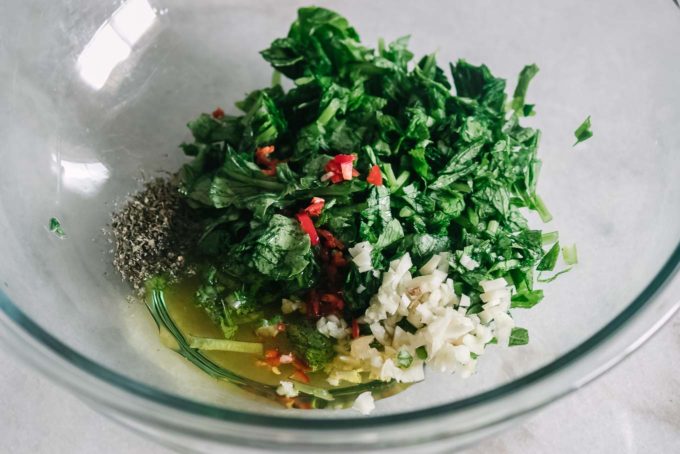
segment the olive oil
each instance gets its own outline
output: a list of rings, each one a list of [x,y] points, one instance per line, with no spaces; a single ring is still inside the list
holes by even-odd
[[[194,295],[199,284],[197,279],[190,279],[168,288],[165,293],[165,302],[170,316],[183,335],[210,338],[223,338],[222,330],[209,317],[204,311],[194,303]],[[275,368],[269,367],[260,356],[246,353],[211,351],[202,351],[203,355],[221,367],[241,376],[268,385],[277,386],[281,380],[288,380],[295,370],[293,366],[285,363]],[[264,350],[277,349],[282,354],[289,354],[292,350],[284,332],[274,337],[260,337],[255,334],[259,323],[241,324],[233,340],[264,343]],[[327,382],[325,373],[321,371],[308,373],[311,385],[324,388],[331,388]]]

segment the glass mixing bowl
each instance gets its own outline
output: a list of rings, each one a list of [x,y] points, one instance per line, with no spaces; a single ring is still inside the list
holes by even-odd
[[[160,343],[154,325],[144,305],[125,302],[130,292],[111,267],[111,247],[102,231],[117,203],[141,186],[139,178],[177,169],[183,159],[176,145],[188,137],[184,125],[200,112],[230,106],[247,91],[268,84],[272,73],[257,52],[286,32],[300,1],[128,0],[122,2],[6,0],[0,20],[0,135],[4,152],[0,172],[0,314],[2,343],[6,348],[113,419],[178,449],[210,453],[220,445],[299,451],[380,450],[453,449],[498,430],[592,380],[636,348],[672,315],[680,298],[680,278],[674,276],[680,260],[680,72],[680,13],[671,0],[543,1],[329,1],[322,4],[346,15],[369,44],[410,33],[416,54],[437,50],[441,62],[463,58],[486,65],[512,83],[524,64],[535,62],[542,68],[528,93],[539,114],[530,121],[543,130],[541,193],[556,218],[546,229],[559,229],[562,240],[578,243],[580,262],[576,269],[547,287],[545,301],[530,311],[514,311],[519,325],[530,328],[532,342],[524,348],[492,348],[471,379],[434,375],[397,396],[380,401],[369,418],[349,410],[308,412],[283,409],[207,377]],[[595,137],[573,149],[573,131],[590,114]],[[60,240],[46,227],[51,217],[59,218],[68,237]]]

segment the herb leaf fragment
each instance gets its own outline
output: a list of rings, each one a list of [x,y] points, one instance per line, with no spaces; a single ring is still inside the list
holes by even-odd
[[[593,133],[591,129],[591,118],[589,115],[575,131],[574,134],[576,141],[573,146],[575,146],[580,143],[592,137]]]

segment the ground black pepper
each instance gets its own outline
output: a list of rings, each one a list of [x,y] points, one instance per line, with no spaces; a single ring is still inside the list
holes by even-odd
[[[198,230],[192,221],[191,210],[178,192],[174,178],[158,178],[149,181],[141,191],[133,195],[122,207],[112,215],[111,230],[112,239],[115,244],[113,264],[125,281],[130,283],[138,295],[144,294],[144,281],[155,276],[162,275],[172,281],[182,276],[194,272],[187,264],[186,254],[195,244]]]

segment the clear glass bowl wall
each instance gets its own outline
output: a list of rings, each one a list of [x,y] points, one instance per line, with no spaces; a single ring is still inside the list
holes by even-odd
[[[274,38],[284,35],[302,1],[149,1],[102,2],[72,1],[8,1],[0,18],[0,130],[3,142],[3,164],[0,168],[0,282],[4,345],[107,414],[167,443],[201,450],[213,444],[232,443],[294,449],[355,445],[363,448],[437,441],[439,447],[465,444],[586,382],[629,352],[676,309],[678,280],[672,281],[680,254],[680,55],[677,44],[680,13],[670,0],[575,2],[507,1],[428,1],[322,2],[348,17],[368,44],[410,33],[416,54],[436,51],[440,64],[459,58],[486,65],[512,85],[523,64],[537,63],[541,69],[527,96],[539,113],[529,122],[542,129],[540,192],[556,218],[545,229],[560,231],[561,239],[578,244],[580,261],[575,270],[547,287],[545,301],[531,311],[515,311],[518,324],[530,328],[531,344],[520,349],[495,348],[480,362],[478,374],[468,380],[434,374],[397,397],[384,400],[368,419],[350,411],[287,411],[208,378],[160,344],[152,320],[142,305],[125,302],[130,292],[111,267],[111,246],[102,232],[118,202],[141,187],[140,178],[175,170],[184,161],[176,145],[187,138],[186,121],[219,105],[228,110],[246,92],[269,83],[272,71],[257,53]],[[587,115],[592,115],[595,138],[573,149],[573,131]],[[61,241],[48,231],[47,222],[57,216],[69,236]]]

